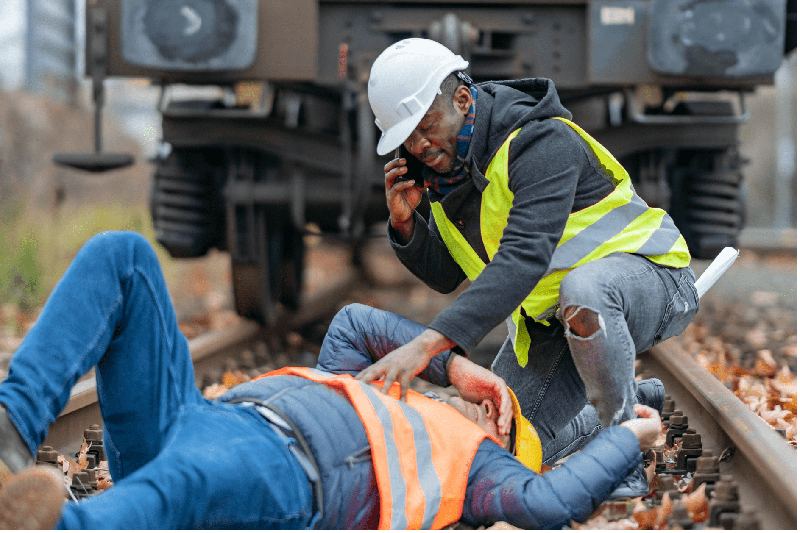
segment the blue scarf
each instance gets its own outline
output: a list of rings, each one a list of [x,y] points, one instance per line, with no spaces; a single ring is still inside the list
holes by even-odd
[[[428,167],[424,167],[422,171],[425,187],[430,188],[439,193],[445,195],[452,191],[452,189],[461,184],[469,175],[469,171],[465,164],[465,159],[474,127],[475,109],[475,102],[477,98],[477,88],[473,85],[469,86],[472,97],[472,102],[464,123],[457,136],[457,149],[456,162],[452,171],[446,175],[440,175]]]

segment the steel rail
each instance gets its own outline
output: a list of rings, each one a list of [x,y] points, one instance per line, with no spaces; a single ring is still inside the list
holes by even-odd
[[[681,348],[677,340],[671,338],[639,356],[646,373],[658,377],[664,383],[666,391],[676,401],[676,408],[688,416],[689,426],[702,435],[703,449],[710,449],[717,454],[730,447],[735,450],[731,459],[720,464],[721,474],[732,474],[737,482],[742,510],[752,510],[758,515],[762,529],[797,529],[797,451],[768,424],[751,410],[728,389]]]

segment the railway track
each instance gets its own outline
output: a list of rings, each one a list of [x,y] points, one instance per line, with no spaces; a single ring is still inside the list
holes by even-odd
[[[797,451],[768,424],[754,413],[729,390],[682,349],[677,340],[670,339],[638,356],[642,375],[658,377],[664,384],[667,393],[675,402],[675,408],[688,418],[688,426],[701,436],[703,450],[709,450],[717,457],[728,457],[720,464],[719,475],[732,475],[737,487],[741,511],[754,510],[761,529],[797,529]]]
[[[688,426],[701,436],[703,450],[709,450],[714,457],[727,456],[719,465],[719,475],[733,475],[739,498],[735,503],[741,511],[754,511],[761,529],[796,529],[797,519],[796,450],[712,376],[696,363],[692,357],[681,349],[676,341],[667,341],[640,356],[640,374],[661,378],[675,404],[674,408],[688,418]],[[80,449],[85,428],[100,421],[94,378],[77,383],[67,407],[51,427],[46,444],[63,453]],[[262,329],[253,322],[242,322],[230,328],[206,334],[189,342],[198,377],[204,370],[232,357],[263,337]],[[723,502],[723,512],[729,511],[731,502]],[[712,514],[719,511],[711,498]]]

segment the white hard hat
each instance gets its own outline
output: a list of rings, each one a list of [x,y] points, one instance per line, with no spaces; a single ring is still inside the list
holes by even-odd
[[[418,38],[409,38],[393,44],[381,53],[372,66],[368,86],[368,96],[371,107],[376,117],[375,123],[383,133],[378,143],[377,152],[381,156],[393,150],[405,141],[417,126],[433,102],[443,81],[450,73],[465,69],[469,63],[460,56],[455,54],[443,45],[431,40]]]

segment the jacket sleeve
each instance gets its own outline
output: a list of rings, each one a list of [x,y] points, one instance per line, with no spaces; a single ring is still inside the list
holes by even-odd
[[[581,451],[573,455],[563,465],[540,475],[525,467],[510,454],[488,439],[481,444],[471,466],[462,519],[471,525],[487,525],[502,521],[523,529],[553,529],[569,526],[571,521],[584,522],[599,505],[642,459],[638,441],[631,431],[621,426],[613,426],[603,432]]]
[[[395,230],[388,224],[389,240],[393,250],[402,264],[419,279],[435,291],[446,294],[456,289],[468,277],[450,254],[439,233],[432,215],[428,223],[420,214],[415,212],[415,226],[412,238],[407,244],[401,244],[396,238]]]
[[[459,297],[453,305],[439,314],[430,326],[455,342],[469,353],[483,337],[516,309],[546,273],[553,253],[560,239],[571,211],[579,178],[589,162],[578,136],[565,124],[556,120],[547,120],[528,123],[511,143],[509,159],[509,186],[514,195],[506,227],[503,232],[498,251],[481,273]]]
[[[335,374],[349,373],[354,376],[395,349],[404,345],[424,331],[427,327],[396,314],[361,304],[350,304],[341,309],[333,319],[321,347],[317,368]],[[450,385],[446,370],[446,364],[451,354],[449,349],[431,359],[428,366],[419,374],[420,378],[439,386],[446,387]]]

